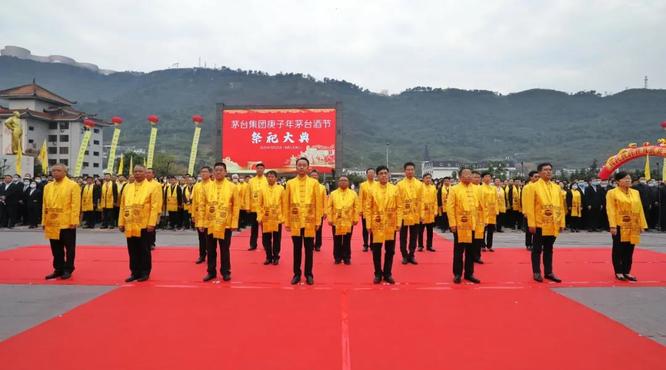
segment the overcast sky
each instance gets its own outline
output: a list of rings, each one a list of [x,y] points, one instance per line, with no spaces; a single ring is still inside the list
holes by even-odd
[[[149,71],[167,68],[177,62],[183,67],[198,66],[199,56],[210,68],[214,65],[269,72],[301,72],[319,78],[343,79],[378,92],[384,90],[396,93],[413,86],[451,87],[467,89],[485,89],[507,93],[538,87],[572,92],[586,90],[614,93],[629,87],[643,87],[643,76],[649,76],[649,88],[666,88],[666,1],[515,0],[511,1],[385,0],[270,1],[256,0],[212,1],[182,0],[84,1],[2,0],[3,16],[0,25],[0,46],[15,45],[30,49],[34,55],[64,55],[108,69]]]

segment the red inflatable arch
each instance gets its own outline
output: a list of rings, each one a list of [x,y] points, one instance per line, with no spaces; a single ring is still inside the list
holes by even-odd
[[[602,167],[598,176],[602,179],[608,179],[614,171],[625,163],[640,157],[651,156],[662,157],[666,158],[666,139],[659,139],[659,144],[655,145],[651,145],[649,142],[644,143],[642,147],[638,147],[635,143],[629,144],[626,148],[622,148],[617,154],[610,157]]]

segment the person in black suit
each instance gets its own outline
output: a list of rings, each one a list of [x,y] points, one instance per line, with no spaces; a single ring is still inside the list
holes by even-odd
[[[601,221],[604,198],[605,194],[600,187],[600,181],[597,179],[591,179],[588,186],[586,188],[583,197],[583,203],[586,211],[586,215],[588,231],[594,232],[600,230],[602,226]]]
[[[650,216],[651,207],[652,205],[650,193],[650,188],[647,183],[646,179],[644,177],[640,177],[638,183],[632,186],[632,188],[638,191],[640,196],[645,218],[648,220]]]
[[[0,227],[13,228],[17,221],[17,212],[22,195],[22,185],[20,182],[20,178],[17,174],[13,179],[11,175],[5,175],[4,182],[0,188],[1,215],[0,216]]]
[[[43,190],[39,188],[38,184],[34,181],[32,181],[26,194],[26,221],[25,223],[29,225],[29,228],[35,228],[41,223],[42,205]]]

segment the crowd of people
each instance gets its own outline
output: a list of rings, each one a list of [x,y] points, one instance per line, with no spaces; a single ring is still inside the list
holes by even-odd
[[[156,178],[152,169],[136,166],[129,177],[107,174],[100,178],[86,176],[79,179],[68,179],[64,165],[53,166],[47,179],[5,176],[0,189],[0,226],[9,227],[19,224],[34,226],[43,225],[54,255],[54,272],[46,278],[69,278],[74,269],[75,231],[79,225],[89,228],[119,228],[127,238],[131,274],[127,281],[146,281],[152,269],[151,251],[155,246],[155,231],[160,228],[173,230],[192,229],[198,233],[199,247],[197,263],[207,262],[208,267],[204,282],[217,278],[217,248],[220,252],[220,272],[224,281],[231,280],[230,244],[234,231],[247,227],[251,228],[249,250],[257,250],[260,233],[267,264],[279,264],[283,228],[291,234],[294,250],[293,285],[305,277],[306,283],[313,284],[313,252],[321,249],[323,221],[332,225],[334,263],[351,264],[351,237],[354,226],[360,221],[363,229],[363,251],[373,250],[374,282],[394,283],[392,264],[397,238],[403,264],[417,264],[415,250],[433,251],[433,229],[451,230],[454,237],[454,282],[460,283],[463,278],[474,283],[481,282],[474,274],[474,264],[482,264],[481,251],[493,251],[493,233],[519,229],[525,233],[525,247],[531,251],[534,279],[560,281],[552,271],[553,243],[561,230],[610,231],[613,241],[613,260],[618,279],[633,278],[625,264],[624,243],[637,244],[636,229],[666,229],[662,197],[666,197],[666,187],[653,180],[633,179],[628,175],[608,181],[597,180],[568,182],[552,179],[552,165],[543,163],[525,179],[517,178],[504,180],[466,168],[461,169],[456,180],[448,177],[436,180],[428,173],[416,179],[414,163],[404,164],[404,178],[392,183],[387,166],[367,169],[365,181],[356,186],[345,176],[340,176],[332,187],[320,183],[318,171],[310,169],[307,158],[297,160],[297,176],[289,181],[258,163],[255,176],[228,175],[224,163],[202,167],[197,177],[187,176]],[[618,214],[620,194],[635,196],[631,210]],[[541,257],[545,275],[541,275]]]

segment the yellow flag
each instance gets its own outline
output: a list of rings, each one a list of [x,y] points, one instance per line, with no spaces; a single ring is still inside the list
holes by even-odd
[[[121,156],[118,167],[117,174],[117,175],[121,175],[123,174],[124,166],[124,155],[121,155]]]
[[[45,175],[48,174],[48,160],[47,147],[47,143],[45,139],[39,153],[38,158],[41,164],[42,169],[42,173]]]
[[[130,156],[130,163],[129,172],[128,172],[130,176],[133,172],[133,167],[134,169],[133,160],[133,156]]]
[[[644,175],[645,179],[649,181],[651,178],[651,174],[649,160],[649,156],[650,155],[646,156],[644,172]]]

